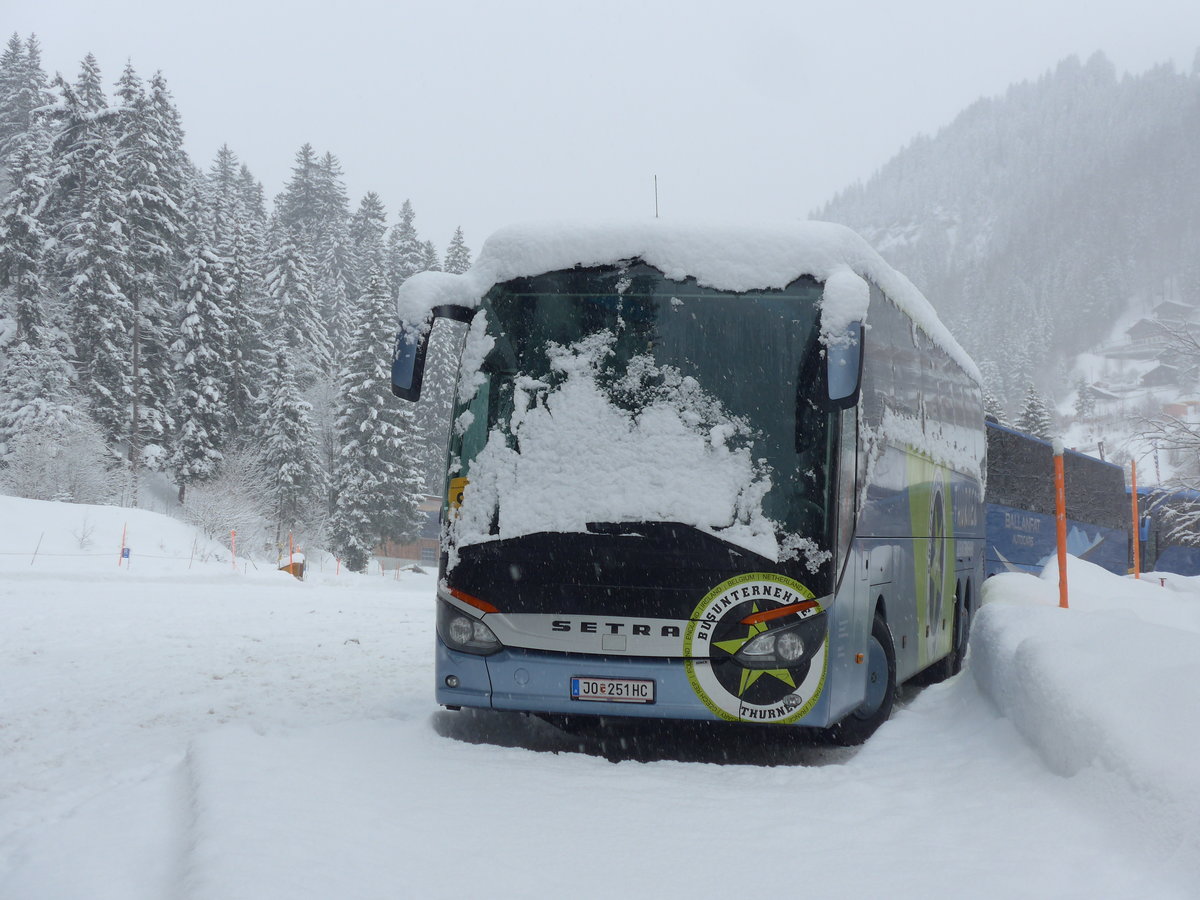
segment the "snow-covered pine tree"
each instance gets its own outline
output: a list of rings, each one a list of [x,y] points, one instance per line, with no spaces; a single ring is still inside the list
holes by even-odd
[[[383,270],[385,263],[384,239],[387,231],[385,207],[376,192],[368,192],[362,199],[358,208],[351,219],[349,227],[350,244],[353,251],[352,297],[357,299],[365,289],[372,269],[377,267]]]
[[[311,406],[301,396],[292,366],[292,349],[277,343],[272,349],[261,401],[260,426],[261,461],[269,479],[267,490],[271,500],[276,528],[276,542],[278,546],[286,533],[296,530],[310,521],[317,509],[324,506],[324,475],[311,420]]]
[[[984,414],[992,417],[1000,424],[1007,424],[1007,420],[1006,411],[1004,405],[994,394],[985,389],[983,396]]]
[[[358,310],[350,350],[342,373],[338,425],[340,449],[335,477],[335,512],[330,526],[334,551],[354,571],[363,571],[372,549],[387,539],[409,540],[419,528],[422,479],[417,467],[417,445],[411,409],[390,395],[388,365],[396,314],[381,270],[372,271]]]
[[[123,200],[112,138],[103,128],[95,133],[87,163],[88,174],[79,218],[64,225],[61,244],[65,250],[65,270],[69,277],[67,289],[68,324],[80,386],[90,401],[92,414],[111,444],[126,444],[130,438],[130,413],[133,397],[132,387],[134,310],[124,288],[129,279]]]
[[[41,65],[40,46],[35,35],[31,35],[23,44],[15,32],[10,39],[0,60],[0,162],[14,150],[18,140],[34,128],[38,117],[37,111],[50,105],[53,101],[45,73]]]
[[[155,130],[162,144],[165,158],[172,171],[188,175],[179,179],[181,185],[180,194],[185,192],[187,183],[196,171],[191,162],[184,148],[184,133],[181,116],[162,72],[158,71],[149,81],[149,96],[151,107],[151,116]],[[175,179],[166,179],[168,188]]]
[[[444,271],[455,274],[465,273],[471,266],[471,253],[465,242],[461,226],[457,227],[447,250],[443,266]]]
[[[350,215],[341,165],[333,154],[327,152],[318,163],[315,179],[316,203],[314,230],[315,293],[329,336],[334,372],[339,365],[346,344],[349,307],[353,297],[353,264],[348,230]]]
[[[47,286],[55,301],[66,307],[69,333],[74,340],[78,322],[71,317],[78,288],[80,236],[87,230],[83,223],[97,199],[93,175],[94,159],[109,169],[101,174],[99,192],[113,194],[104,211],[124,223],[115,160],[116,149],[111,111],[104,93],[95,59],[89,53],[75,82],[70,84],[60,75],[55,76],[54,85],[61,97],[48,116],[48,130],[51,136],[51,170],[49,192],[43,215],[51,236],[50,257],[46,262]],[[90,354],[88,346],[74,348],[75,357],[84,361]],[[108,430],[98,409],[97,420]]]
[[[367,505],[362,499],[368,490],[366,485],[350,480],[348,474],[344,481],[342,476],[343,468],[340,464],[335,477],[335,493],[338,498],[329,525],[330,550],[350,572],[365,572],[374,548],[371,535],[375,531],[371,526]]]
[[[51,150],[53,169],[52,214],[60,227],[70,227],[78,222],[86,202],[91,174],[91,161],[96,154],[98,143],[112,143],[112,115],[103,89],[99,67],[93,55],[88,53],[75,84],[69,84],[60,74],[53,83],[61,95],[61,101],[50,114],[54,126],[54,138]]]
[[[99,504],[111,503],[115,498],[119,487],[118,473],[111,464],[113,458],[106,446],[102,430],[89,419],[85,417],[68,424],[57,421],[46,421],[24,432],[12,440],[0,477],[0,492],[33,499]]]
[[[322,252],[316,280],[318,305],[321,311],[328,331],[332,365],[336,370],[346,349],[353,296],[352,289],[352,255],[348,230],[344,222],[329,225],[321,238]]]
[[[391,295],[395,297],[401,284],[412,275],[423,270],[426,258],[424,246],[420,240],[414,225],[415,215],[410,201],[406,199],[403,204],[399,222],[392,227],[387,240],[388,278]]]
[[[263,304],[261,275],[253,268],[253,256],[249,249],[250,244],[243,224],[238,224],[232,236],[232,242],[223,248],[223,259],[226,269],[226,317],[229,355],[226,388],[231,434],[243,434],[250,430],[255,412],[257,394],[261,387],[264,368],[265,342],[262,325],[256,312]]]
[[[4,365],[0,372],[0,460],[6,455],[16,439],[23,435],[46,429],[73,429],[91,421],[70,383],[70,367],[53,341],[47,340],[37,346],[23,340],[4,349]]]
[[[260,238],[265,258],[267,215],[266,208],[265,193],[261,183],[253,175],[247,166],[243,163],[240,168],[238,181],[240,194],[250,220],[260,225]]]
[[[312,145],[305,143],[296,153],[291,176],[283,191],[275,200],[275,218],[278,228],[289,233],[302,249],[307,259],[313,260],[317,252],[317,234],[322,217],[322,192],[320,162]]]
[[[47,319],[44,307],[48,300],[44,276],[48,235],[43,221],[44,209],[48,194],[49,157],[47,135],[39,125],[15,139],[15,149],[10,155],[9,179],[12,189],[0,206],[0,308],[16,321],[16,340],[24,340],[34,347],[41,343],[40,331]]]
[[[279,245],[272,254],[265,284],[269,313],[266,329],[270,343],[287,348],[292,357],[295,376],[301,389],[306,389],[331,369],[331,351],[325,323],[318,310],[312,282],[311,270],[298,239],[285,229]]]
[[[438,254],[435,246],[432,241],[427,241],[422,244],[423,252],[423,259],[421,271],[441,271],[441,266]]]
[[[261,183],[253,175],[243,162],[239,171],[238,188],[244,217],[241,221],[241,230],[247,269],[251,278],[258,280],[254,285],[254,295],[260,302],[250,307],[251,312],[260,322],[264,322],[269,312],[264,286],[265,274],[269,269],[268,218],[266,210],[265,194]]]
[[[136,501],[136,471],[143,462],[160,469],[167,459],[167,447],[173,425],[169,411],[174,393],[174,370],[167,330],[179,277],[179,266],[186,230],[184,207],[191,179],[182,150],[178,118],[162,75],[156,75],[147,94],[131,65],[127,65],[118,83],[118,95],[122,103],[118,120],[119,152],[127,221],[129,280],[125,288],[135,311],[134,425],[130,449]]]
[[[329,222],[347,220],[349,216],[349,200],[345,187],[343,170],[338,157],[327,151],[317,164],[315,176],[315,199],[316,203],[315,222],[318,226]]]
[[[22,79],[25,61],[24,45],[19,33],[13,31],[0,58],[0,153],[11,139],[24,131],[19,122],[19,114],[16,109],[16,99]]]
[[[179,502],[184,503],[188,485],[209,480],[216,474],[222,460],[229,427],[227,402],[224,395],[229,365],[228,331],[223,309],[225,299],[224,274],[221,262],[208,246],[201,243],[194,246],[180,284],[180,295],[183,317],[179,327],[179,337],[172,349],[178,355],[177,382],[179,389],[172,407],[177,428],[170,464],[179,487]]]
[[[235,153],[226,145],[221,145],[207,173],[203,186],[205,197],[205,212],[214,243],[214,248],[220,254],[222,247],[228,243],[236,225],[242,203],[238,182],[239,162]]]
[[[257,393],[262,383],[264,343],[258,312],[263,304],[262,276],[259,267],[261,256],[261,230],[247,206],[242,188],[238,158],[226,145],[219,150],[206,180],[206,205],[214,239],[214,251],[221,260],[225,275],[224,313],[228,332],[228,366],[224,383],[231,435],[246,434],[253,422]]]
[[[1018,418],[1014,424],[1016,428],[1027,433],[1045,440],[1050,440],[1054,433],[1054,420],[1048,405],[1032,383],[1027,386],[1023,408]]]

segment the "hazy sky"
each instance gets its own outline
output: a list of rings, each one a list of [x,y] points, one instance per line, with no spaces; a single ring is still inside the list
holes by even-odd
[[[661,214],[671,218],[800,219],[854,180],[865,179],[916,135],[935,133],[973,100],[1002,93],[1010,83],[1037,78],[1066,56],[1104,51],[1120,70],[1136,73],[1163,62],[1189,72],[1200,40],[1200,0],[909,0],[905,2],[704,2],[700,0],[553,2],[425,2],[166,0],[1,0],[0,28],[40,36],[46,68],[75,78],[84,53],[95,52],[110,89],[128,57],[144,78],[161,68],[176,97],[193,159],[206,169],[220,145],[226,142],[264,183],[271,199],[284,186],[296,149],[305,142],[340,157],[354,207],[367,189],[378,192],[393,213],[405,198],[413,200],[419,232],[442,250],[460,223],[473,250],[500,224],[538,218],[606,218],[654,215],[654,175],[658,176]]]

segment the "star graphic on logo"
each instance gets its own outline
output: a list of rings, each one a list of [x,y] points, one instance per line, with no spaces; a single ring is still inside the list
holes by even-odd
[[[797,687],[791,674],[787,669],[743,669],[739,688],[738,697],[743,696],[748,688],[764,675],[770,675],[793,688]],[[745,644],[767,630],[767,625],[761,622],[748,625],[748,633],[745,637],[716,642],[712,644],[732,655],[742,648]],[[758,612],[757,604],[753,604],[752,615]]]

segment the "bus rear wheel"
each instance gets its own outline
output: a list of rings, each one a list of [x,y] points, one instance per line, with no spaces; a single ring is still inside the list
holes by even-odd
[[[895,651],[890,631],[884,618],[877,613],[873,621],[866,662],[868,667],[866,696],[862,705],[829,730],[828,734],[833,743],[843,746],[854,746],[864,742],[891,716],[897,688]]]

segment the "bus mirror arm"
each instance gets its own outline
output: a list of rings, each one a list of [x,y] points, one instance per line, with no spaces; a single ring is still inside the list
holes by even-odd
[[[453,305],[442,305],[433,308],[423,322],[417,326],[403,321],[398,331],[391,369],[391,390],[396,397],[412,402],[419,401],[429,340],[434,321],[439,317],[468,323],[474,317],[475,308]]]
[[[862,322],[855,321],[847,326],[843,336],[832,342],[827,348],[827,378],[829,399],[836,408],[849,408],[857,403],[862,371],[864,330]]]

